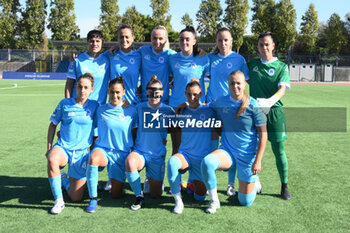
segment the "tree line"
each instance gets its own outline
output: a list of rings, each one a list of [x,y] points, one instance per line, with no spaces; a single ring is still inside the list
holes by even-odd
[[[296,12],[291,0],[253,0],[253,5],[249,6],[248,0],[225,0],[226,8],[222,8],[219,0],[202,0],[196,15],[197,27],[200,42],[214,42],[217,30],[222,27],[226,27],[230,29],[234,38],[233,50],[241,53],[250,54],[256,54],[256,41],[259,34],[266,31],[270,31],[274,33],[277,53],[284,54],[289,53],[311,55],[350,55],[350,12],[343,19],[336,13],[332,14],[326,23],[318,23],[318,15],[314,4],[310,4],[307,10],[302,17],[299,33],[297,32],[296,17]],[[48,22],[47,27],[52,33],[52,40],[60,40],[69,41],[80,40],[79,29],[76,23],[73,0],[50,0],[50,13],[46,10],[48,6],[46,0],[26,0],[25,6],[21,6],[18,0],[0,0],[0,48],[43,49],[48,49],[48,40],[45,34],[46,18]],[[163,25],[167,28],[170,41],[178,41],[179,32],[172,30],[169,0],[150,0],[150,6],[152,10],[152,15],[144,15],[137,11],[135,6],[128,7],[123,15],[119,14],[118,0],[101,0],[101,10],[98,27],[104,34],[106,41],[117,41],[117,29],[120,24],[129,24],[134,30],[135,41],[150,41],[150,34],[153,28],[158,25]],[[180,18],[183,25],[193,25],[193,21],[187,12]],[[251,22],[251,36],[246,33],[249,19]],[[252,18],[248,19],[248,12],[251,7],[253,13]]]

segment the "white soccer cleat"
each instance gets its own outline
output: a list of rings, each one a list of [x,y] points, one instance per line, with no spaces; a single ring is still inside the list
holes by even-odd
[[[56,198],[54,205],[51,210],[51,212],[50,210],[51,214],[60,214],[64,208],[65,206],[65,202],[64,204],[63,198],[58,198],[57,200]]]
[[[182,201],[181,202],[179,201],[175,203],[175,206],[172,212],[175,214],[182,214],[184,209],[184,205]]]
[[[262,194],[262,186],[258,177],[257,178],[256,182],[255,180],[255,185],[256,193],[258,194]]]
[[[108,178],[107,182],[104,188],[105,191],[110,191],[112,186],[111,181],[111,180],[112,179]]]
[[[207,209],[206,208],[206,212],[212,214],[216,213],[216,210],[220,208],[220,203],[219,201],[215,201],[211,200]]]
[[[235,196],[236,195],[236,191],[234,189],[234,184],[232,183],[228,183],[227,188],[227,192],[225,193],[229,196]]]
[[[144,181],[143,189],[143,193],[146,194],[148,194],[150,192],[149,189],[149,181],[147,177],[146,177]]]

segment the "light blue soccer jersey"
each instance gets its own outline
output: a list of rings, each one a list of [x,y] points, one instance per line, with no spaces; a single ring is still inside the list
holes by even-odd
[[[258,134],[256,126],[266,125],[266,117],[264,113],[259,110],[257,102],[254,98],[250,97],[250,101],[249,105],[246,110],[241,116],[236,119],[234,119],[237,112],[238,111],[242,101],[235,101],[232,97],[228,95],[229,96],[220,97],[209,105],[216,113],[217,117],[221,120],[223,125],[222,130],[221,144],[226,148],[228,148],[232,153],[249,154],[256,153],[257,149],[258,141]]]
[[[140,102],[140,98],[136,96],[136,94],[138,87],[138,80],[140,75],[141,63],[141,54],[135,51],[131,51],[127,54],[123,52],[119,49],[114,55],[115,56],[108,55],[110,59],[111,68],[111,72],[110,81],[120,76],[124,78],[124,85],[126,91],[124,97],[130,104]]]
[[[167,102],[169,98],[169,76],[170,72],[168,64],[168,57],[176,52],[172,50],[166,50],[160,53],[156,53],[151,45],[144,45],[137,50],[141,55],[141,77],[142,97],[142,101],[147,101],[146,91],[146,87],[148,83],[151,79],[153,75],[156,75],[158,80],[162,81],[164,92],[163,96],[161,100],[163,102]]]
[[[121,151],[125,152],[129,152],[133,144],[133,140],[131,130],[135,127],[137,116],[136,108],[132,105],[124,109],[121,104],[115,107],[108,103],[99,107],[96,113],[98,132],[99,137],[95,144],[97,148],[98,147],[102,147]]]
[[[203,94],[200,100],[201,102],[205,102],[205,92],[204,77],[209,75],[209,60],[208,56],[204,56],[199,58],[199,56],[193,57],[193,55],[186,57],[180,52],[177,53],[169,57],[169,63],[170,69],[174,79],[173,84],[171,95],[169,99],[169,106],[176,107],[182,103],[186,102],[185,93],[184,95],[186,86],[194,77],[199,79]]]
[[[249,73],[247,64],[244,57],[234,52],[232,52],[225,56],[220,55],[220,53],[214,54],[216,53],[210,53],[208,56],[210,60],[210,79],[209,86],[207,92],[207,104],[213,101],[219,97],[229,95],[229,91],[228,80],[229,76],[232,71],[239,70],[243,72],[245,76],[246,80],[249,80]]]
[[[97,101],[92,100],[88,100],[84,105],[77,104],[74,98],[68,98],[60,101],[58,105],[53,113],[50,118],[50,120],[53,124],[58,125],[61,121],[60,132],[60,137],[57,142],[57,144],[68,150],[77,150],[84,149],[88,147],[92,144],[92,136],[93,128],[95,127],[94,122],[94,117],[99,105]]]
[[[166,140],[168,128],[164,126],[162,121],[164,117],[168,120],[171,116],[175,116],[175,111],[171,107],[167,105],[162,103],[156,108],[151,107],[148,102],[143,102],[137,106],[138,118],[138,125],[137,136],[135,144],[135,149],[148,154],[158,157],[166,155],[166,150],[163,140]]]
[[[186,152],[195,158],[199,159],[203,158],[211,152],[211,137],[212,133],[211,128],[211,123],[207,128],[205,124],[201,126],[197,123],[194,124],[186,125],[186,127],[181,128],[181,143],[179,149],[182,152]],[[201,104],[197,109],[193,109],[186,107],[181,116],[179,116],[178,120],[184,120],[194,122],[212,122],[215,118],[215,112],[207,106]]]
[[[91,73],[94,77],[94,91],[90,94],[89,99],[93,100],[97,100],[101,104],[106,103],[107,93],[109,78],[110,71],[109,64],[109,60],[107,56],[103,54],[96,58],[90,57],[86,51],[77,57],[75,61],[70,63],[67,75],[67,78],[69,78],[77,80],[82,74],[87,73]],[[72,97],[75,98],[76,96],[76,89],[75,91],[76,80],[73,87],[73,93]]]

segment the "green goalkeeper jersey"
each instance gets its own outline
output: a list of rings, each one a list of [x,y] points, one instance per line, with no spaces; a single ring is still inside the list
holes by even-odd
[[[290,86],[290,82],[288,66],[284,63],[278,60],[277,58],[272,61],[268,62],[264,62],[260,59],[255,59],[251,60],[248,64],[249,72],[250,79],[249,80],[250,95],[254,98],[269,98],[275,94],[278,90],[280,85],[285,85],[289,90]],[[283,102],[280,100],[273,106],[283,106]]]

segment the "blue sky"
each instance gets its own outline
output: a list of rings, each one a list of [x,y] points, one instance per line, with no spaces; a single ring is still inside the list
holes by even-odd
[[[297,13],[297,25],[298,31],[302,16],[307,9],[310,3],[314,3],[317,11],[320,22],[325,22],[328,20],[332,13],[337,13],[344,21],[346,13],[350,13],[349,3],[348,0],[333,0],[329,1],[325,0],[316,0],[312,1],[306,0],[291,0]],[[100,0],[74,0],[75,4],[75,11],[77,19],[77,23],[80,29],[81,37],[85,37],[88,31],[98,26],[100,11]],[[170,4],[170,13],[172,16],[172,26],[175,31],[179,31],[184,27],[181,24],[181,17],[187,12],[194,21],[194,25],[197,25],[195,14],[198,11],[201,0],[169,0]],[[119,10],[119,14],[123,14],[128,6],[135,5],[137,10],[143,14],[152,14],[152,10],[150,7],[150,0],[118,0]],[[248,15],[249,21],[249,25],[246,33],[250,35],[250,28],[252,12],[250,11]],[[225,0],[220,0],[222,8],[225,9]],[[250,7],[252,7],[252,0],[249,0]],[[25,0],[20,0],[21,4],[24,4]],[[49,38],[51,32],[47,31]]]

